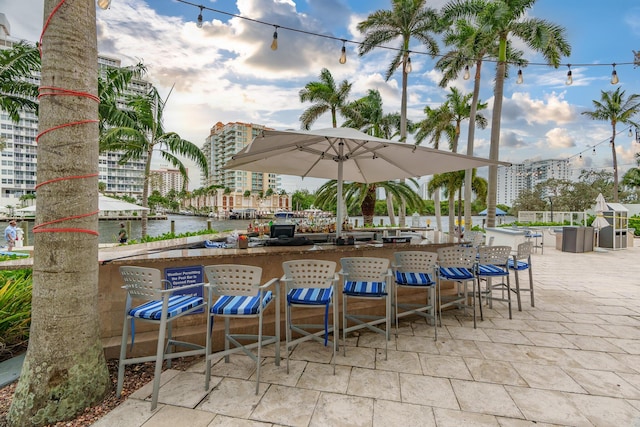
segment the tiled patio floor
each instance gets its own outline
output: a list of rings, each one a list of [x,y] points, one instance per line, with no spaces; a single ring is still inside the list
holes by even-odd
[[[384,360],[384,342],[380,336],[366,332],[348,339],[346,358],[339,352],[335,377],[332,372],[330,351],[316,343],[304,343],[292,351],[289,375],[283,363],[277,368],[272,357],[265,359],[259,395],[255,396],[254,363],[244,356],[232,356],[230,364],[217,363],[212,370],[211,391],[204,390],[204,363],[195,364],[189,372],[165,371],[157,411],[150,412],[150,384],[135,393],[125,402],[94,425],[102,427],[219,426],[514,426],[543,425],[584,426],[640,426],[640,247],[613,252],[567,253],[548,248],[533,258],[536,305],[533,309],[525,293],[522,313],[514,303],[513,319],[509,321],[505,303],[494,303],[493,309],[484,309],[485,318],[473,329],[470,314],[445,312],[437,343],[433,341],[433,329],[422,320],[407,318],[400,323],[400,335],[389,343],[388,360]],[[264,352],[273,356],[273,345]]]

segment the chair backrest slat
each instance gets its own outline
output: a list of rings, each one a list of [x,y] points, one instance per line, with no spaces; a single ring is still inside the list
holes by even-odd
[[[403,251],[394,253],[395,265],[397,271],[404,272],[420,272],[431,273],[434,269],[438,256],[436,252],[418,251]]]
[[[347,274],[347,281],[384,281],[389,268],[390,261],[386,258],[364,257],[347,257],[340,260],[343,272]]]
[[[214,285],[213,290],[214,295],[251,296],[257,295],[257,287],[261,285],[262,268],[256,266],[229,264],[223,265],[210,265],[204,267],[205,274],[210,285]]]
[[[478,249],[479,256],[478,259],[479,264],[484,265],[488,265],[488,264],[505,266],[507,263],[511,253],[512,248],[509,246],[483,246]]]
[[[160,270],[153,268],[130,266],[121,266],[119,270],[130,297],[148,300],[153,300],[159,298],[159,293],[163,288],[163,283]]]
[[[450,246],[448,247],[440,248],[437,250],[438,256],[438,265],[441,267],[458,267],[472,269],[476,261],[476,249],[471,247]]]
[[[334,279],[337,265],[335,261],[320,260],[305,259],[301,260],[295,260],[282,262],[285,278],[292,280],[288,284],[288,288],[327,288],[331,286]]]
[[[520,243],[517,248],[516,260],[529,259],[533,251],[533,242],[529,241],[521,243]]]

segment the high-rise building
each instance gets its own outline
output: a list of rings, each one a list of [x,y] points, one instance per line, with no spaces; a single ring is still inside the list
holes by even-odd
[[[178,169],[161,168],[156,170],[151,170],[150,187],[151,192],[156,190],[159,191],[162,196],[166,196],[172,189],[177,193],[181,192],[184,188],[185,181],[184,178]]]
[[[0,139],[4,144],[4,148],[1,152],[0,185],[0,206],[18,206],[20,196],[35,193],[37,162],[37,147],[35,139],[38,133],[38,118],[33,112],[21,111],[20,120],[17,124],[11,121],[7,113],[0,111]],[[110,194],[125,195],[136,197],[142,194],[145,159],[129,161],[123,165],[118,164],[123,153],[111,152],[99,155],[99,181],[105,184],[105,191]],[[0,12],[0,49],[10,49],[18,40],[12,38],[10,34],[10,25],[5,15]],[[101,72],[110,67],[121,67],[120,60],[100,55],[98,59],[98,65]],[[127,89],[128,93],[144,93],[150,88],[151,84],[143,80],[134,80]],[[32,83],[40,85],[40,75],[35,75],[30,78]]]
[[[217,185],[235,192],[242,192],[249,191],[253,193],[265,192],[269,189],[276,191],[280,188],[280,177],[273,173],[227,170],[223,169],[224,165],[235,154],[247,145],[266,128],[262,125],[234,122],[225,124],[218,122],[210,129],[210,134],[206,139],[202,149],[208,161],[209,173],[208,178],[202,177],[202,182],[205,187]]]
[[[571,180],[571,171],[566,160],[559,160],[547,159],[549,160],[527,161],[506,167],[502,166],[498,167],[497,186],[497,203],[512,206],[514,201],[518,198],[521,192],[533,190],[536,185],[552,178],[566,180]]]

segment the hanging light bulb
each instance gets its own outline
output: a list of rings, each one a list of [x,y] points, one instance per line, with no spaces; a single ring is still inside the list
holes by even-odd
[[[346,49],[345,45],[346,41],[345,40],[341,40],[343,41],[343,45],[341,49],[341,55],[339,59],[339,63],[341,64],[345,64],[347,61],[346,53]]]
[[[523,74],[521,69],[519,69],[517,75],[517,76],[516,84],[522,84],[523,82]]]
[[[613,65],[612,63],[613,69],[611,76],[611,84],[613,84],[614,85],[619,83],[619,79],[617,73],[616,69],[615,71],[615,64],[616,66],[615,62]]]
[[[630,127],[628,131],[628,137],[632,137],[633,135],[632,128]]]
[[[408,56],[405,64],[404,71],[404,72],[408,74],[412,72],[411,58],[409,57]]]
[[[470,76],[470,72],[469,67],[467,64],[465,67],[464,74],[463,76],[464,80],[469,80]]]
[[[275,51],[276,50],[278,49],[278,36],[277,32],[278,26],[274,26],[275,29],[273,35],[273,40],[271,44],[271,49]]]
[[[596,154],[596,150],[595,147],[593,147],[592,153],[595,157]]]
[[[568,64],[568,67],[569,69],[567,73],[567,78],[565,83],[566,85],[570,85],[573,83],[572,72],[570,66],[571,68],[571,64]]]
[[[582,153],[579,154],[579,159],[582,160]]]
[[[108,9],[110,6],[111,0],[98,0],[97,3],[100,8],[104,10]]]
[[[197,28],[202,28],[203,24],[203,15],[202,17],[203,6],[200,6],[200,12],[197,18],[197,24],[196,22]]]

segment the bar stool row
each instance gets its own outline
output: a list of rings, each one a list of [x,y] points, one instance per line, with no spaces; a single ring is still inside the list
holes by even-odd
[[[119,361],[117,395],[121,396],[126,365],[155,361],[151,410],[157,407],[163,361],[181,357],[205,355],[205,389],[209,389],[212,362],[223,357],[227,363],[231,354],[241,352],[256,362],[256,395],[259,391],[262,346],[275,343],[275,364],[280,366],[280,281],[285,285],[285,347],[286,369],[289,374],[289,350],[304,340],[314,340],[332,348],[332,360],[334,375],[336,354],[339,349],[338,305],[335,300],[338,283],[342,283],[342,327],[343,353],[346,357],[346,341],[348,333],[365,328],[385,336],[385,360],[391,335],[391,320],[394,319],[397,338],[399,318],[410,315],[423,316],[433,325],[435,341],[443,308],[455,307],[473,310],[474,329],[476,325],[476,297],[482,318],[482,302],[507,301],[511,318],[511,294],[515,293],[521,311],[521,291],[529,291],[533,307],[534,297],[531,263],[531,241],[519,245],[515,253],[511,255],[511,248],[498,246],[474,247],[452,246],[438,249],[437,253],[422,251],[400,251],[395,253],[393,264],[387,258],[357,257],[340,258],[341,271],[334,261],[308,259],[283,262],[284,276],[262,282],[262,267],[231,264],[204,266],[207,283],[171,288],[158,269],[129,266],[119,267],[127,295]],[[207,329],[205,346],[176,340],[172,336],[172,323],[178,318],[198,311],[207,313]],[[149,322],[159,325],[156,355],[127,358],[127,339],[131,335],[131,351],[135,341],[135,321]],[[323,324],[294,323],[292,310],[312,308],[324,310]],[[258,334],[232,333],[231,322],[235,318],[252,318],[257,320]],[[351,309],[350,300],[384,301],[384,315],[362,313],[356,305]],[[224,349],[214,353],[212,339],[215,318],[224,320]],[[275,335],[265,335],[263,329],[263,313],[273,303],[275,307]],[[398,289],[426,290],[425,300],[401,302],[398,297]],[[529,288],[521,288],[518,272],[529,270]],[[456,290],[445,297],[441,292],[443,281],[453,282]],[[516,289],[510,286],[509,271],[515,271]],[[500,284],[492,284],[494,278],[502,279]],[[197,288],[204,289],[200,297],[196,292]]]

